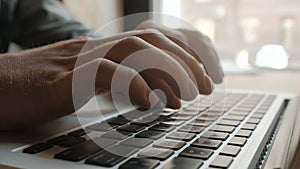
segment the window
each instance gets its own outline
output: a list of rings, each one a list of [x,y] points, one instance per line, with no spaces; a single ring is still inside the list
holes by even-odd
[[[79,0],[64,0],[63,2],[67,9],[71,12],[73,16],[81,22],[88,27],[96,30],[100,28],[106,24],[122,16],[122,8],[121,4],[119,0],[83,0],[85,1]],[[124,26],[119,24],[115,30],[110,30],[112,31],[107,33],[110,34],[116,33],[122,31],[122,27]]]
[[[176,0],[177,7],[173,6],[171,10],[165,10],[164,5],[169,7],[173,4],[170,4],[172,0],[164,0],[165,3],[161,3],[162,8],[154,8],[156,11],[165,13],[171,15],[175,14],[181,18],[191,23],[201,31],[209,36],[215,43],[219,52],[222,57],[233,57],[242,51],[248,53],[250,59],[256,56],[256,54],[262,46],[269,44],[276,44],[283,45],[288,51],[291,57],[297,57],[300,50],[297,46],[300,36],[300,0],[280,0],[276,1],[272,0]]]
[[[259,39],[259,30],[261,26],[260,24],[260,20],[258,18],[254,17],[247,17],[249,18],[244,18],[240,20],[240,28],[242,32],[242,34],[243,42],[247,44],[251,44],[257,42]]]

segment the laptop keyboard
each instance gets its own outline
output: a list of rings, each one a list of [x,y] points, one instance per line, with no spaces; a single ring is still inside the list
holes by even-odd
[[[199,168],[205,163],[209,162],[208,166],[212,168],[228,168],[239,154],[242,148],[247,144],[247,140],[250,138],[276,97],[272,95],[249,94],[237,93],[228,93],[225,97],[221,95],[208,96],[202,97],[191,103],[184,103],[181,110],[164,109],[146,113],[134,111],[111,118],[103,122],[94,123],[87,126],[45,141],[23,149],[23,153],[36,154],[43,152],[44,153],[56,146],[63,148],[63,150],[52,155],[56,159],[70,161],[105,167],[117,167],[121,169],[136,168],[143,168],[147,169],[155,168],[159,166],[165,169],[187,168],[191,169],[195,168]],[[89,134],[97,137],[90,139]]]

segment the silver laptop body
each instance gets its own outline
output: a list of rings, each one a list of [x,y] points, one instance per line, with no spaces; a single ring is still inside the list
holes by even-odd
[[[163,136],[157,139],[147,139],[152,141],[144,147],[137,147],[135,152],[116,162],[110,167],[93,162],[86,162],[94,160],[88,160],[98,155],[107,148],[89,155],[78,161],[67,160],[56,154],[61,154],[66,151],[96,138],[102,138],[107,131],[101,131],[93,130],[92,125],[120,116],[132,111],[124,106],[124,110],[120,110],[116,111],[112,103],[108,94],[95,97],[76,113],[44,125],[38,128],[27,131],[13,132],[1,132],[0,143],[0,164],[20,168],[63,168],[67,169],[80,168],[92,169],[101,168],[124,168],[130,166],[129,160],[132,158],[137,159],[143,158],[153,160],[150,162],[155,162],[155,168],[166,168],[179,167],[180,163],[176,164],[175,160],[182,159],[192,162],[199,162],[193,167],[200,168],[216,168],[224,165],[230,168],[287,168],[290,164],[297,145],[299,141],[299,126],[298,99],[296,95],[284,93],[271,93],[248,91],[226,90],[226,95],[222,96],[218,100],[214,94],[209,97],[201,96],[193,102],[183,104],[183,108],[179,110],[162,109],[154,110],[157,112],[149,112],[161,116],[165,116],[168,121],[161,120],[143,127],[142,130],[133,132],[130,136],[123,138],[108,146],[121,145],[129,145],[123,144],[124,140],[131,138],[138,138],[138,134],[147,130],[158,129],[153,126],[164,123],[174,125],[171,131],[163,131]],[[83,142],[65,146],[49,143],[49,140],[64,135],[69,135],[81,129],[86,129],[86,134],[80,134],[79,137],[84,138]],[[146,150],[153,147],[171,150],[169,156],[164,159],[159,159],[159,154],[146,157],[145,153]],[[184,142],[183,147],[175,149],[159,147],[159,142],[166,140],[170,140]],[[51,148],[35,153],[26,153],[26,150],[32,151],[31,147],[40,143],[50,144]],[[190,150],[208,150],[210,154],[207,158],[203,158]],[[192,133],[193,138],[181,137],[184,139],[176,138],[173,132],[187,133]],[[219,145],[212,148],[203,146],[206,140],[211,140],[218,141]],[[202,131],[198,132],[190,132],[183,126],[197,126],[198,129],[202,127]],[[203,121],[203,117],[208,118],[204,126],[200,126]],[[118,128],[127,124],[123,124],[111,129],[119,132]],[[231,155],[230,148],[237,148],[238,150]],[[235,141],[245,140],[244,145],[235,142]],[[212,134],[213,132],[224,133],[216,136]],[[211,116],[207,113],[216,113],[218,116]],[[130,119],[127,125],[131,123],[137,119]],[[147,113],[142,114],[146,116],[136,117],[141,118],[147,117]],[[191,114],[190,118],[181,118]],[[245,115],[240,117],[238,111]],[[248,114],[242,112],[246,112],[249,107]],[[132,148],[136,145],[130,145]],[[230,123],[234,120],[234,124]]]

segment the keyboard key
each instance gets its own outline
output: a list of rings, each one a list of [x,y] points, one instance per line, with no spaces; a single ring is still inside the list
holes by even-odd
[[[192,133],[176,132],[174,132],[172,133],[166,136],[168,137],[165,138],[179,140],[188,141],[192,140],[196,135]]]
[[[260,121],[260,119],[256,118],[249,118],[247,121],[247,123],[256,124],[258,124]]]
[[[242,129],[246,130],[250,130],[253,131],[256,127],[256,125],[254,124],[247,123],[243,125],[242,128]]]
[[[244,130],[242,129],[238,131],[235,135],[235,136],[240,137],[244,137],[249,138],[251,136],[252,132],[253,131],[248,130]]]
[[[233,126],[237,127],[240,123],[239,121],[227,120],[221,120],[221,121],[217,123],[220,125]]]
[[[134,168],[143,169],[153,169],[158,166],[160,162],[159,160],[143,158],[132,158],[130,159],[119,167],[119,169],[136,169]]]
[[[166,116],[160,115],[156,113],[153,114],[143,118],[144,120],[151,121],[159,122],[164,120],[168,118],[170,116]]]
[[[175,120],[182,121],[186,121],[192,118],[192,116],[182,115],[176,115],[178,114],[171,116],[170,119]]]
[[[97,139],[90,140],[81,144],[77,146],[63,151],[55,155],[55,158],[67,160],[72,161],[80,161],[88,157],[89,156],[94,154],[98,152],[111,145],[116,143],[116,141],[109,139],[99,138],[95,138]]]
[[[202,115],[207,114],[205,115],[219,117],[224,113],[224,108],[222,107],[210,107],[208,111],[202,114]]]
[[[242,116],[246,116],[250,113],[248,112],[246,112],[236,111],[235,110],[231,112],[227,115],[235,115]]]
[[[149,138],[151,139],[156,140],[164,136],[165,134],[165,133],[157,131],[149,130],[145,130],[147,131],[144,131],[136,135],[135,137],[145,138]]]
[[[133,133],[138,132],[144,129],[146,127],[139,125],[135,125],[128,124],[121,126],[118,128],[117,129],[117,130],[131,132]]]
[[[81,137],[76,137],[68,135],[61,135],[63,136],[59,136],[55,138],[48,140],[47,143],[61,146],[65,147],[69,147],[77,145],[85,141],[86,141],[86,139]]]
[[[115,117],[107,120],[107,123],[112,124],[119,125],[123,125],[129,122],[130,122],[130,120],[122,116],[118,117]]]
[[[72,132],[71,132],[67,134],[75,137],[77,137],[82,136],[90,132],[90,130],[89,130],[80,129],[76,130]]]
[[[139,119],[135,120],[130,124],[137,125],[146,126],[150,126],[158,122],[155,121],[157,120],[154,120],[145,118],[143,119]]]
[[[226,156],[218,155],[212,162],[209,166],[211,167],[224,168],[228,168],[232,162],[233,160],[233,158],[231,157]]]
[[[260,108],[256,110],[255,113],[256,114],[260,114],[264,115],[265,114],[267,110],[266,109],[262,109]]]
[[[174,153],[173,150],[167,149],[154,148],[152,147],[153,148],[149,148],[145,150],[144,150],[137,155],[140,157],[147,157],[156,159],[160,160],[164,160],[171,156]]]
[[[229,142],[228,144],[233,145],[240,146],[240,147],[244,146],[247,141],[247,139],[245,138],[237,137],[233,137]]]
[[[100,166],[111,167],[117,164],[123,160],[127,157],[137,152],[138,150],[138,149],[131,147],[119,145],[115,145],[115,146],[108,148],[107,150],[103,151],[96,155],[86,160],[85,163]]]
[[[198,134],[204,130],[204,127],[196,126],[186,125],[178,129],[178,131],[185,132],[194,133]]]
[[[212,131],[222,132],[231,133],[235,130],[235,127],[231,126],[217,125],[212,126],[209,130]]]
[[[96,123],[91,125],[87,127],[86,128],[86,129],[96,131],[109,131],[116,127],[116,125],[105,123],[107,122],[104,122],[100,123]]]
[[[200,117],[215,118],[215,119],[220,117],[221,115],[222,117],[223,111],[222,112],[214,111],[210,111],[212,110],[205,112],[200,115]]]
[[[224,141],[228,138],[229,134],[227,133],[215,132],[207,131],[209,132],[205,132],[201,137],[203,138],[207,138],[211,139],[222,140]]]
[[[138,148],[130,146],[122,145],[112,145],[114,146],[110,147],[105,151],[111,152],[109,153],[113,153],[120,156],[127,157],[128,157],[138,152]]]
[[[198,114],[200,112],[196,111],[191,111],[183,110],[179,112],[178,115],[183,115],[190,116],[194,116]]]
[[[159,124],[157,125],[156,125],[150,128],[149,130],[153,130],[167,132],[171,131],[175,129],[175,127],[170,125],[165,125]]]
[[[208,116],[202,115],[196,118],[198,119],[196,120],[209,121],[211,122],[214,121],[219,117],[213,116]]]
[[[269,106],[267,105],[262,105],[261,104],[260,109],[263,109],[268,110]]]
[[[154,142],[150,139],[144,138],[129,138],[125,140],[120,143],[120,144],[130,146],[141,148],[143,148],[147,146],[152,143]]]
[[[223,106],[222,108],[217,105],[214,105],[218,107],[211,107],[213,106],[207,107],[209,108],[205,111],[201,113],[199,117],[219,117],[223,115],[224,111]]]
[[[221,150],[220,155],[233,156],[233,157],[237,156],[241,149],[239,149],[241,148],[237,146],[227,145]]]
[[[159,141],[155,143],[154,143],[153,147],[164,148],[172,149],[174,150],[178,150],[184,146],[185,144],[186,143],[182,141],[166,140],[165,139],[160,141]]]
[[[250,117],[253,118],[257,118],[261,119],[265,116],[263,114],[259,114],[255,113]]]
[[[179,112],[181,110],[177,109],[165,108],[162,110],[160,110],[153,113],[154,114],[162,115],[166,116],[170,116]]]
[[[241,104],[237,107],[242,107],[250,109],[252,109],[256,106],[252,104],[247,104],[243,103],[245,104]]]
[[[130,136],[131,134],[132,136],[132,133],[124,131],[117,131],[114,130],[110,131],[100,136],[102,137],[114,139],[118,140],[122,140]]]
[[[113,139],[105,138],[98,137],[94,138],[88,141],[92,141],[98,145],[103,148],[105,148],[117,143],[117,141]]]
[[[134,111],[132,111],[118,116],[120,117],[128,119],[137,119],[145,115],[144,112],[136,111],[132,110]]]
[[[220,113],[207,112],[202,114],[198,117],[199,120],[212,121],[218,118],[223,114]]]
[[[36,154],[49,149],[53,147],[52,146],[51,144],[44,143],[41,143],[34,145],[27,148],[23,149],[23,153],[34,154]]]
[[[201,120],[194,120],[196,121],[191,121],[193,122],[189,123],[189,125],[196,126],[206,127],[210,125],[211,123],[211,121]]]
[[[163,120],[163,118],[167,119],[171,117],[172,115],[176,115],[178,111],[175,111],[171,112],[173,111],[167,112],[169,111],[166,111],[158,113],[153,113],[154,116],[157,116],[162,118]]]
[[[205,160],[209,158],[213,153],[213,151],[211,150],[201,148],[193,147],[188,147],[182,151],[179,155],[181,156],[200,159],[205,159]]]
[[[235,107],[235,111],[248,112],[249,112],[253,109],[241,107],[237,107],[236,109]]]
[[[184,121],[178,120],[167,119],[169,120],[165,120],[160,123],[160,124],[164,125],[168,125],[177,126],[181,125],[185,122]]]
[[[203,164],[203,160],[197,159],[193,159],[182,157],[176,157],[170,161],[164,166],[163,165],[162,169],[184,169],[182,168],[191,169],[196,169],[200,168]]]
[[[92,157],[86,160],[85,163],[100,166],[111,167],[117,164],[123,160],[125,159],[125,157],[117,155],[107,151],[103,151],[101,152],[95,156]]]
[[[204,138],[200,138],[198,139],[194,142],[193,142],[191,146],[196,147],[205,148],[212,149],[216,149],[223,143],[220,141],[216,140],[212,140]]]
[[[62,141],[63,140],[67,139],[68,138],[72,137],[73,136],[61,135],[59,136],[58,136],[47,141],[47,143],[55,145]]]
[[[243,116],[231,115],[227,115],[222,119],[230,120],[239,121],[243,121],[245,117]]]
[[[192,111],[201,112],[207,109],[208,106],[191,105],[192,106],[189,106],[185,108],[186,110],[184,111]]]

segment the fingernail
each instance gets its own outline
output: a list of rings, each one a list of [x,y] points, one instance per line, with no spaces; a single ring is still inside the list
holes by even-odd
[[[175,96],[172,100],[172,101],[171,105],[172,103],[171,108],[178,109],[181,107],[181,103],[180,99],[179,99],[176,97]]]
[[[209,94],[215,89],[214,84],[211,79],[207,76],[205,76],[205,83],[206,87],[205,92],[206,90],[207,94]]]

